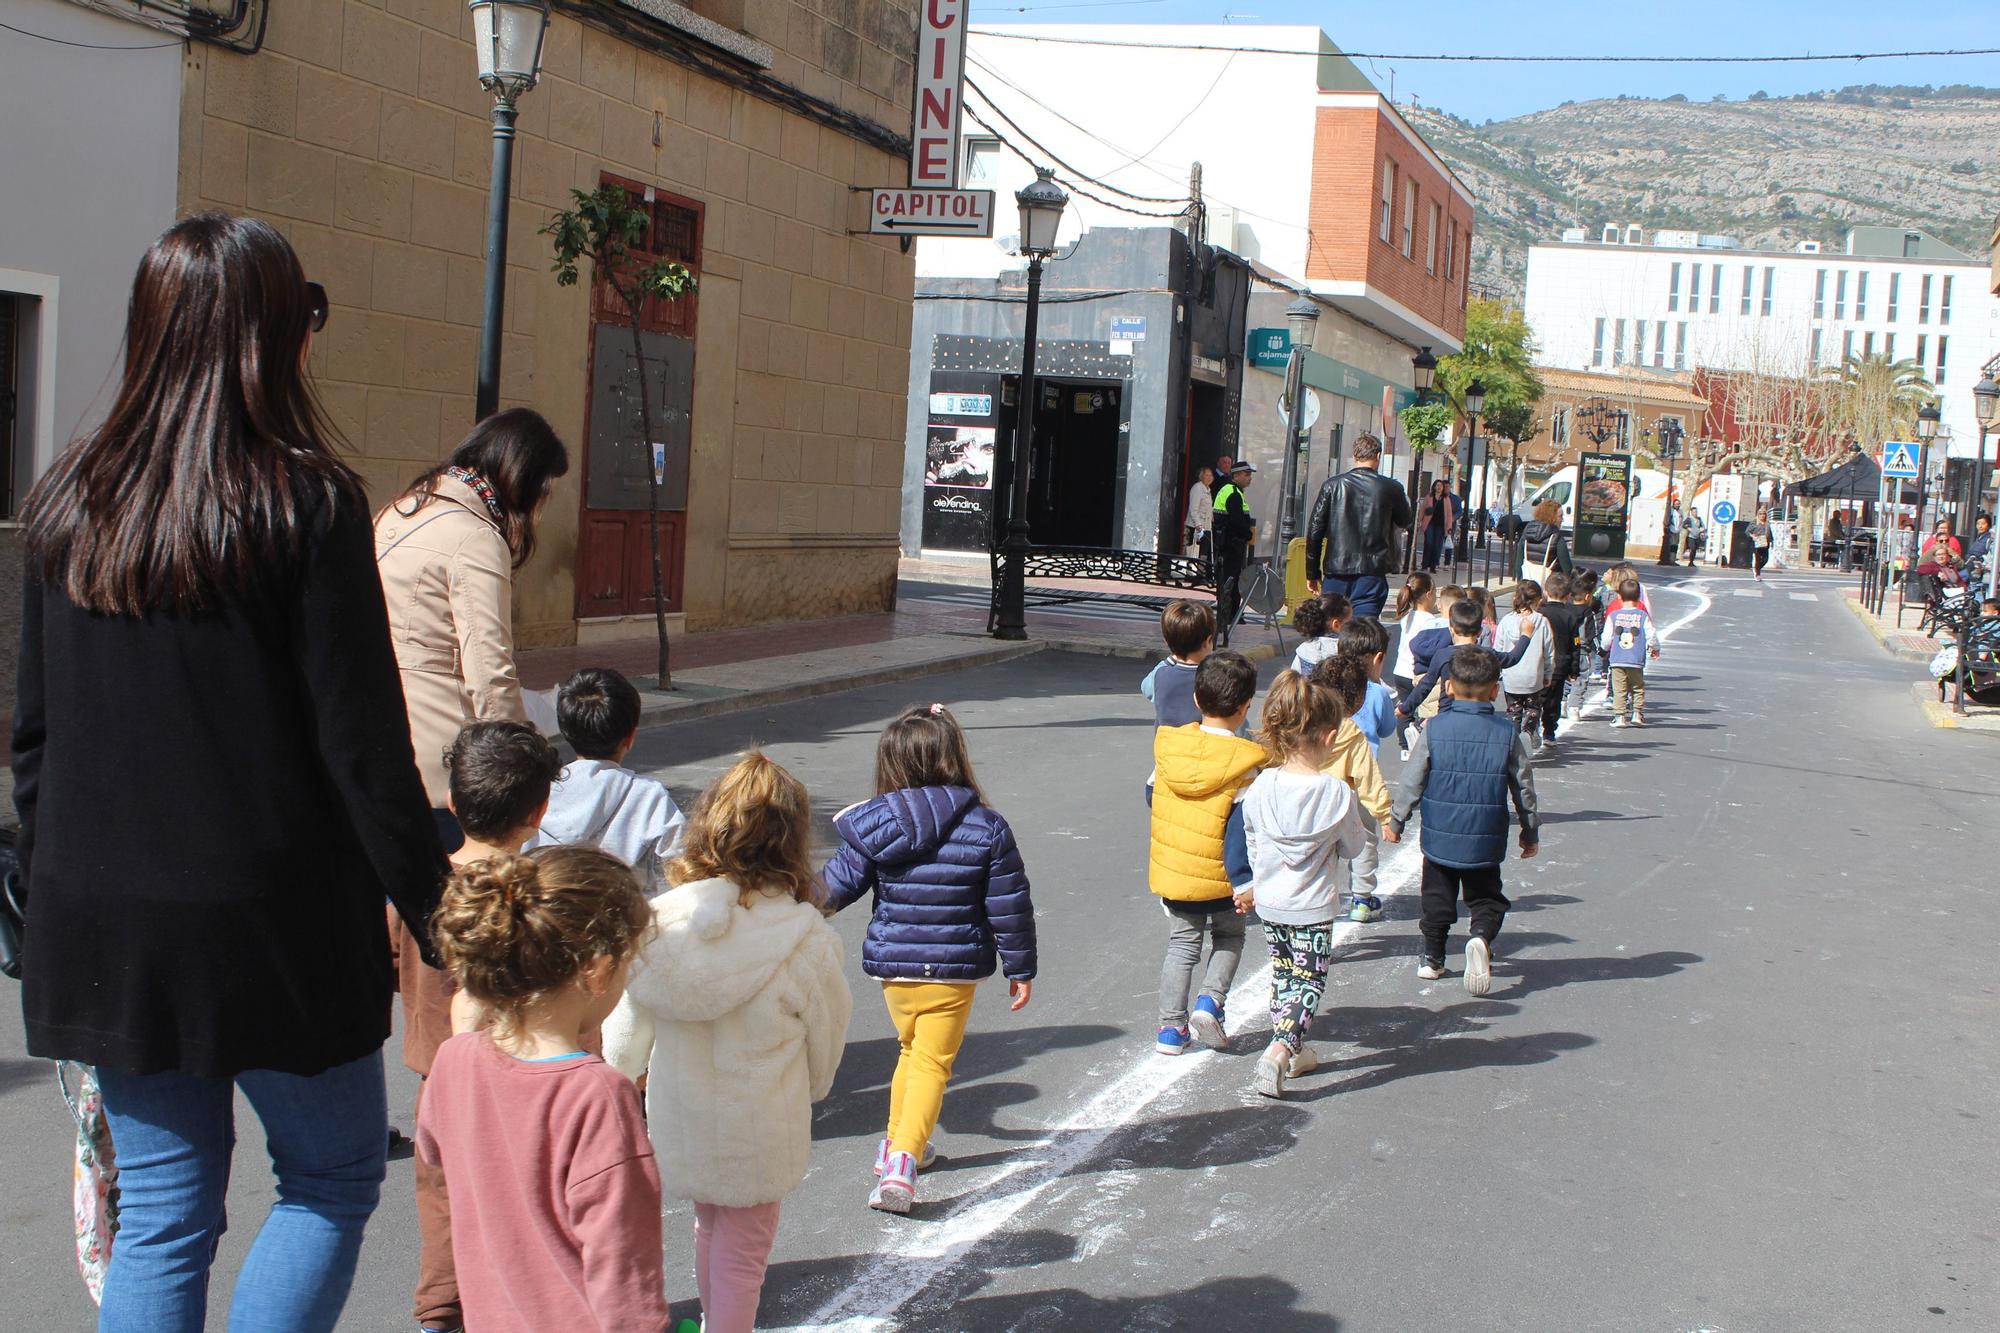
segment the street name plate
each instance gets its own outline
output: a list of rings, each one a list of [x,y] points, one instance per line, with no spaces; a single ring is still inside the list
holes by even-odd
[[[902,236],[952,236],[986,238],[993,236],[993,190],[933,190],[910,188],[877,188],[870,193],[869,233]]]

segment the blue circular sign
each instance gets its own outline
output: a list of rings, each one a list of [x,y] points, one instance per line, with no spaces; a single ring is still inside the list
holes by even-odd
[[[1715,504],[1713,512],[1714,521],[1720,524],[1732,523],[1737,517],[1737,508],[1732,502],[1725,500]]]

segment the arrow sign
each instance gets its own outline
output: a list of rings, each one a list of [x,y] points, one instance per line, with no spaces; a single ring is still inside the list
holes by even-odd
[[[908,188],[879,188],[871,191],[868,231],[874,235],[988,237],[993,233],[993,190],[932,190]]]
[[[1919,474],[1917,459],[1918,446],[1908,442],[1884,442],[1881,473],[1890,479],[1916,479]]]

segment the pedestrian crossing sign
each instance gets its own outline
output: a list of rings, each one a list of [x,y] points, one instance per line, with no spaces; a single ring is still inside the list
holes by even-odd
[[[1895,479],[1916,479],[1919,474],[1917,462],[1917,445],[1907,442],[1886,442],[1883,447],[1882,466],[1881,470],[1884,477]]]

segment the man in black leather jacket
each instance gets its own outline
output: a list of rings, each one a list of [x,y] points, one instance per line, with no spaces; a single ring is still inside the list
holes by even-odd
[[[1326,480],[1311,512],[1306,538],[1305,557],[1307,583],[1316,594],[1324,585],[1349,597],[1355,615],[1379,616],[1388,598],[1387,574],[1393,566],[1397,528],[1409,529],[1413,520],[1411,504],[1401,485],[1380,473],[1381,441],[1372,434],[1361,434],[1355,441],[1353,467]]]

